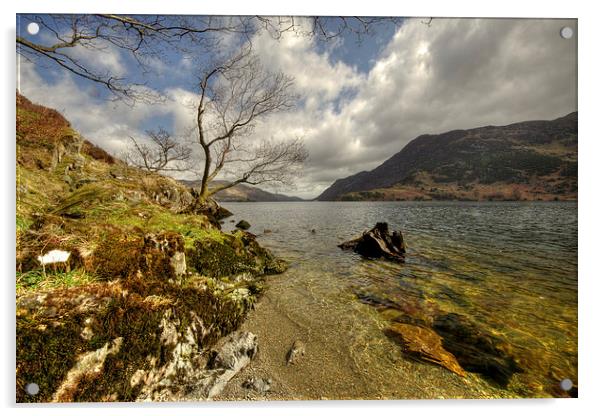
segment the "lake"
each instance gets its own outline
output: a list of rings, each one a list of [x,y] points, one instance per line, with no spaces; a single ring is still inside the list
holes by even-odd
[[[257,332],[264,355],[260,356],[255,370],[269,374],[280,388],[273,398],[291,399],[491,397],[546,397],[559,395],[558,382],[567,378],[577,385],[577,203],[559,202],[284,202],[278,203],[223,203],[235,215],[225,220],[224,231],[232,230],[236,220],[247,219],[261,244],[291,263],[286,273],[268,278],[268,290],[245,326]],[[475,371],[462,378],[438,366],[411,360],[383,333],[390,323],[399,319],[399,309],[392,305],[407,305],[400,309],[428,317],[449,313],[462,315],[504,343],[504,350],[514,358],[520,369],[504,386]],[[354,253],[340,250],[336,245],[358,236],[382,221],[389,223],[390,229],[402,231],[407,245],[406,263],[399,264],[381,260],[368,260]],[[280,358],[295,337],[307,341],[307,364],[292,371],[281,365]],[[229,389],[223,398],[237,398],[236,389]]]

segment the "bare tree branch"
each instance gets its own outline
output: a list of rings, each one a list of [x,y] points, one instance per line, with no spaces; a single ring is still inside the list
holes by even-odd
[[[301,138],[297,138],[291,141],[274,142],[270,141],[264,141],[254,148],[249,157],[229,160],[229,163],[235,164],[235,169],[229,168],[233,172],[243,173],[238,178],[227,183],[211,189],[210,194],[211,195],[241,183],[256,185],[264,183],[274,183],[292,185],[292,179],[298,175],[300,168],[309,155]]]
[[[376,17],[317,17],[302,18],[291,16],[270,17],[254,16],[205,16],[86,14],[45,14],[41,15],[20,15],[21,18],[37,22],[51,36],[43,42],[18,34],[16,40],[17,52],[30,60],[40,60],[53,63],[77,76],[107,88],[113,97],[132,104],[138,101],[155,102],[163,99],[162,95],[145,87],[144,75],[152,72],[151,60],[166,61],[176,51],[182,55],[192,57],[204,56],[220,48],[220,35],[227,34],[238,36],[242,41],[250,42],[253,34],[264,30],[277,40],[290,31],[327,41],[347,33],[356,34],[358,41],[364,36],[372,34],[376,26],[383,24],[400,24],[400,18]],[[100,68],[78,56],[75,52],[83,50],[101,51],[113,48],[136,62],[138,66],[137,78],[133,79],[123,74],[116,74]]]
[[[182,172],[190,169],[188,163],[191,159],[192,149],[174,140],[168,132],[162,128],[146,131],[151,141],[150,145],[140,143],[130,135],[131,147],[126,153],[124,158],[127,164],[134,167],[146,170],[150,172]]]
[[[253,30],[252,17],[177,16],[127,15],[100,14],[96,15],[70,15],[50,14],[22,17],[37,22],[45,32],[51,34],[51,40],[46,43],[33,41],[18,34],[16,41],[18,53],[31,59],[41,59],[53,63],[75,75],[106,87],[114,97],[132,104],[138,101],[151,102],[160,101],[163,97],[149,90],[142,81],[135,81],[122,75],[103,70],[80,58],[75,52],[83,50],[102,51],[111,47],[135,60],[139,68],[136,75],[140,76],[149,73],[152,59],[164,60],[173,51],[190,56],[212,50],[219,46],[219,40],[215,35],[221,33],[231,33],[246,37]]]

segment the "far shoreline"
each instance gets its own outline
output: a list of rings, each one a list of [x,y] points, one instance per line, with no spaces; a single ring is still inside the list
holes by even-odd
[[[291,201],[242,201],[244,200],[236,201],[216,201],[220,204],[241,203],[308,203],[314,202],[323,203],[331,203],[336,202],[347,203],[388,202],[386,203],[396,202],[429,203],[444,203],[455,202],[478,203],[556,203],[577,203],[579,199],[569,199],[547,200],[538,199],[522,200],[466,200],[462,199],[448,200],[319,200],[315,199],[313,200]]]

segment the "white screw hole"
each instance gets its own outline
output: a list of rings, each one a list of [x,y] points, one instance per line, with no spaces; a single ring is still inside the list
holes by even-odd
[[[27,32],[32,35],[36,35],[39,32],[40,28],[38,23],[32,22],[27,25]]]
[[[38,394],[40,389],[38,384],[36,383],[30,383],[26,385],[25,389],[27,393],[28,394],[33,396],[34,395]]]
[[[573,29],[570,27],[566,26],[561,29],[560,34],[563,39],[569,39],[573,37]]]
[[[560,386],[562,390],[567,391],[571,390],[571,389],[573,386],[573,384],[571,380],[567,378],[568,379],[564,379],[560,382]]]

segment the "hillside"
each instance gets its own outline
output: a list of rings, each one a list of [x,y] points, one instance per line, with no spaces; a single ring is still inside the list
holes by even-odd
[[[268,192],[256,187],[243,184],[239,184],[219,192],[214,195],[214,199],[219,202],[279,202],[304,201],[301,198],[275,193]],[[180,180],[180,182],[189,187],[200,187],[200,181]],[[227,181],[216,180],[211,183],[210,186],[215,186],[224,184]]]
[[[207,362],[208,352],[222,338],[237,329],[261,292],[263,275],[282,272],[286,266],[256,242],[254,235],[240,231],[225,233],[219,230],[219,208],[214,201],[201,201],[173,179],[131,168],[81,137],[57,111],[35,104],[17,94],[16,173],[16,401],[23,402],[178,400],[190,391],[182,382],[204,386],[204,380],[217,380]],[[37,383],[39,394],[27,394],[27,383]]]
[[[422,135],[411,141],[399,152],[370,172],[364,171],[336,181],[316,199],[324,201],[331,200],[577,200],[577,112],[551,121],[529,121],[503,126],[490,126],[466,130],[456,130],[436,135]]]

